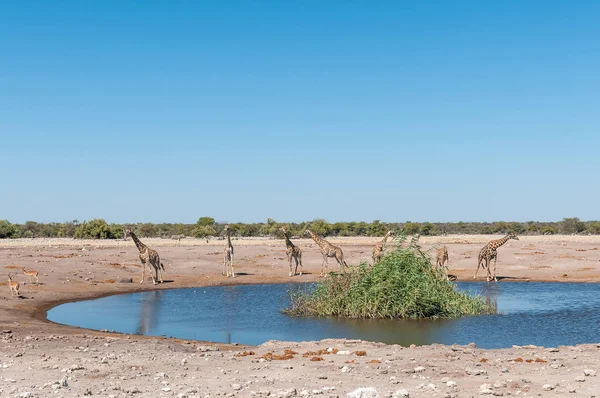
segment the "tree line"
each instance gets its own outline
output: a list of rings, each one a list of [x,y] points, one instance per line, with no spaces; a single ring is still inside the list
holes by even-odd
[[[522,235],[583,234],[600,234],[600,221],[582,221],[578,218],[566,218],[555,222],[539,222],[535,221],[521,222],[461,222],[446,223],[424,222],[384,222],[377,220],[370,222],[340,222],[330,223],[323,219],[297,223],[285,223],[291,236],[301,236],[307,228],[322,236],[382,236],[389,230],[399,230],[409,235],[418,234],[429,236],[452,234],[500,234],[512,232]],[[29,220],[23,224],[13,224],[6,220],[0,220],[0,238],[62,237],[80,239],[116,239],[123,238],[125,228],[132,228],[138,236],[168,238],[191,237],[206,238],[221,235],[225,222],[217,222],[211,217],[202,217],[194,224],[172,223],[147,223],[127,224],[107,223],[103,218],[80,222],[76,220],[60,223],[40,223]],[[230,223],[233,236],[248,237],[282,236],[280,229],[281,223],[270,218],[264,223]]]

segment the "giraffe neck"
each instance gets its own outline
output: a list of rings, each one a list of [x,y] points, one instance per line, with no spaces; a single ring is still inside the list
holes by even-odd
[[[231,234],[229,229],[228,229],[226,234],[227,236],[227,247],[232,246],[231,239]]]
[[[385,250],[386,242],[387,244],[388,235],[386,234],[380,244],[383,250],[384,248]]]
[[[491,245],[494,249],[499,247],[506,243],[510,238],[509,239],[509,235],[506,236],[500,239],[493,241],[492,240],[492,245]]]
[[[322,238],[311,231],[309,231],[310,234],[312,238],[321,248],[326,247],[328,246],[328,242],[327,242]]]
[[[139,251],[141,251],[146,248],[148,247],[142,243],[136,235],[132,232],[131,231],[131,236]]]
[[[286,231],[285,233],[284,231],[284,235],[287,248],[288,247],[293,247],[293,245],[289,238]]]

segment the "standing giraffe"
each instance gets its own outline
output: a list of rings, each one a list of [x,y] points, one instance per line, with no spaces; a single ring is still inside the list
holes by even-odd
[[[436,268],[443,269],[447,279],[448,277],[448,267],[449,259],[447,247],[445,245],[443,246],[437,250],[436,261]]]
[[[390,229],[385,235],[382,241],[381,241],[373,248],[372,253],[373,265],[374,265],[380,261],[383,255],[388,238],[392,235],[392,231]]]
[[[299,276],[303,274],[302,257],[302,252],[300,248],[292,243],[289,238],[287,234],[287,230],[285,225],[281,225],[281,230],[284,234],[286,246],[286,253],[289,263],[289,276],[297,275],[298,265],[300,265],[300,272]],[[296,260],[295,261],[296,265],[294,272],[292,274],[292,259]]]
[[[233,269],[234,253],[234,249],[232,244],[230,235],[231,233],[229,223],[224,228],[224,232],[226,235],[226,241],[224,253],[224,266],[222,274],[227,276],[227,277],[231,276],[235,278],[235,274]]]
[[[476,279],[478,271],[480,267],[487,268],[487,279],[488,283],[492,278],[490,267],[490,261],[494,258],[494,263],[493,280],[497,282],[496,273],[497,249],[504,244],[510,239],[520,240],[519,239],[516,234],[511,232],[501,239],[493,240],[484,246],[480,251],[478,257],[478,263],[474,279]],[[485,262],[485,264],[481,263]]]
[[[131,228],[127,228],[125,234],[126,237],[131,237],[139,251],[139,257],[142,264],[143,273],[140,283],[143,283],[145,278],[145,270],[147,265],[151,273],[153,284],[156,286],[157,282],[162,283],[163,281],[161,271],[165,271],[164,266],[160,260],[158,252],[148,247],[140,241]],[[152,269],[154,269],[155,274],[152,276]]]
[[[344,273],[344,266],[348,267],[347,266],[341,248],[333,245],[316,234],[309,230],[306,230],[305,234],[309,234],[318,246],[320,247],[323,258],[321,276],[323,276],[324,266],[328,266],[328,257],[334,257],[340,265],[340,270]]]

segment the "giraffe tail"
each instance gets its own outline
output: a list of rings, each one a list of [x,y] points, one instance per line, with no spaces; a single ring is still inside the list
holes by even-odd
[[[160,262],[160,266],[164,272],[166,272],[165,268],[162,262]]]

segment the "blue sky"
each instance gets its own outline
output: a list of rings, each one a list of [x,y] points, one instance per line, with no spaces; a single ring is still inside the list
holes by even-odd
[[[341,220],[428,221],[557,220],[567,216],[598,220],[600,124],[600,3],[591,1],[451,1],[143,1],[95,1],[9,1],[0,3],[0,110],[1,160],[0,218],[15,222],[103,218],[110,222],[194,222],[204,214],[229,222],[296,221],[324,218],[332,222]]]

